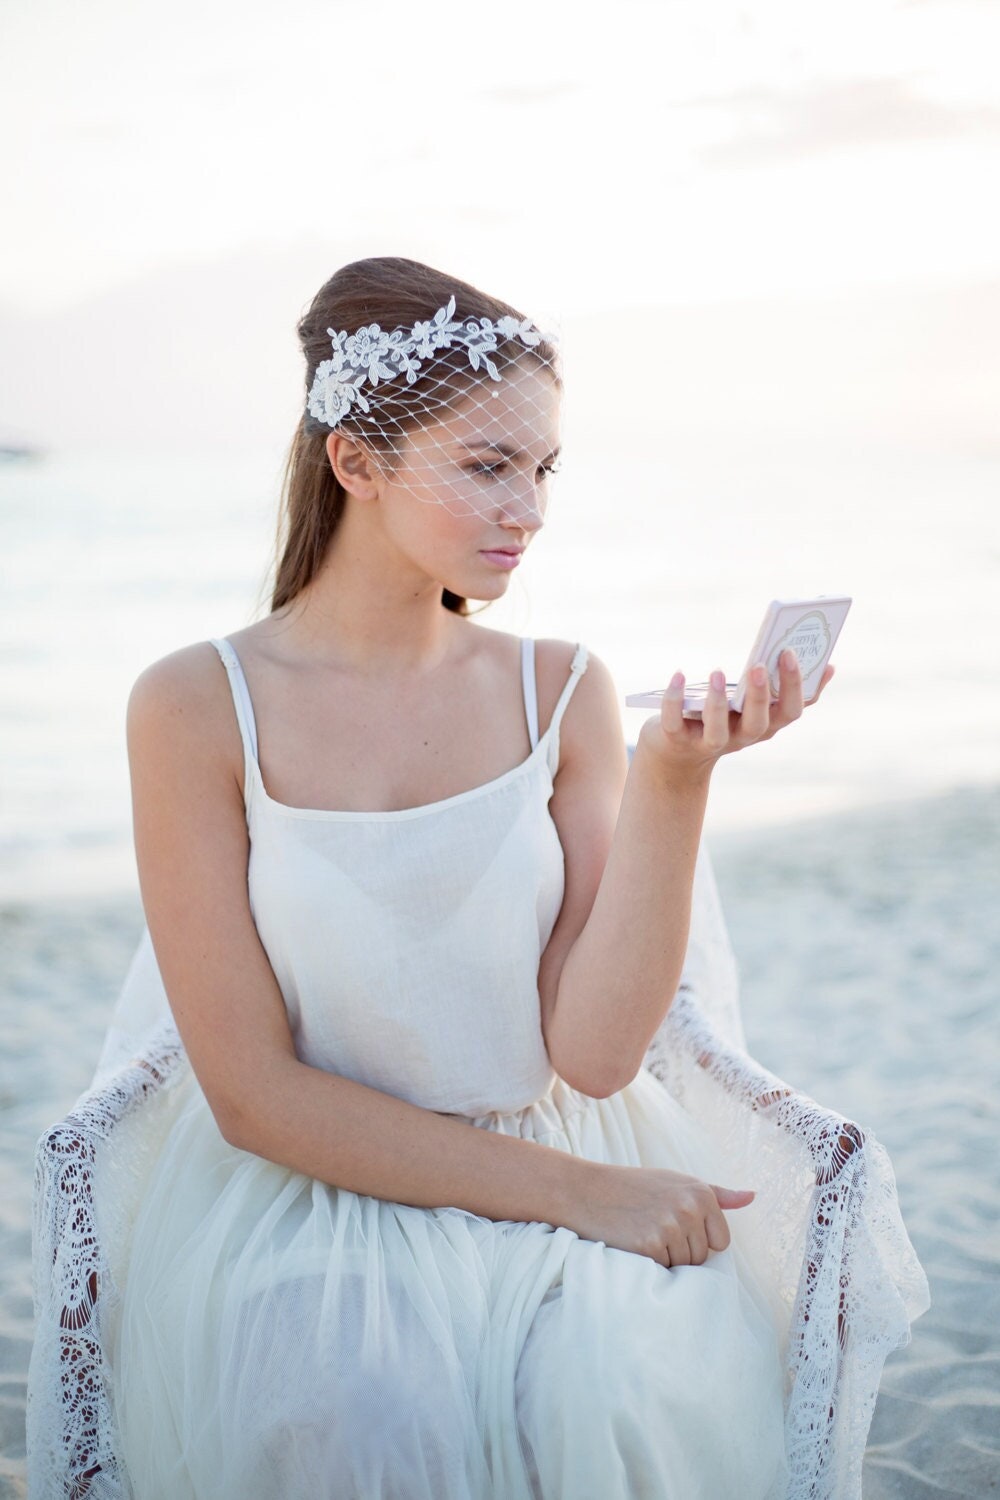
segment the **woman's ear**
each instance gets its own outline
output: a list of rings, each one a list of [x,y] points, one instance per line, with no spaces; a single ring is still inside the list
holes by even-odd
[[[371,455],[358,444],[344,434],[333,432],[326,440],[326,450],[332,470],[339,483],[347,493],[359,499],[368,500],[374,499],[378,493],[376,478],[379,472],[372,461]]]

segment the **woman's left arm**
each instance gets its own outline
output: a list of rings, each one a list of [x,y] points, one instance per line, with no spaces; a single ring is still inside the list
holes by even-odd
[[[729,713],[722,674],[714,674],[701,721],[683,719],[684,678],[676,676],[658,714],[644,723],[628,770],[614,683],[606,667],[593,657],[568,707],[562,725],[560,767],[551,806],[566,856],[566,889],[563,906],[540,966],[539,983],[545,1041],[554,1069],[572,1086],[593,1097],[607,1097],[635,1078],[649,1045],[678,989],[688,939],[693,879],[712,771],[721,756],[767,739],[800,716],[803,708],[801,678],[792,652],[782,659],[779,700],[772,705],[765,671],[754,669],[741,716]],[[820,690],[833,673],[828,667]]]

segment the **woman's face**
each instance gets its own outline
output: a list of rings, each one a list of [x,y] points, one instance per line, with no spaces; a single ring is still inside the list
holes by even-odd
[[[544,523],[551,473],[558,456],[560,389],[550,371],[527,360],[496,383],[484,379],[452,414],[409,435],[393,467],[380,484],[383,517],[395,540],[441,584],[457,594],[485,600],[503,594],[517,557]]]

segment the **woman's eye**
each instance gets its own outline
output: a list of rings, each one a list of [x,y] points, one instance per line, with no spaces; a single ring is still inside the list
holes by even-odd
[[[478,461],[473,465],[469,466],[468,472],[497,479],[508,477],[512,469],[511,463],[507,460],[500,460],[493,462]],[[561,461],[557,460],[550,465],[539,465],[536,471],[536,479],[542,482],[559,471]]]

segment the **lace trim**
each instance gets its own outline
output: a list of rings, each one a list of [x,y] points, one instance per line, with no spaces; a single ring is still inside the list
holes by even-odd
[[[36,1159],[33,1255],[36,1332],[28,1383],[27,1421],[29,1490],[33,1494],[82,1500],[127,1500],[132,1491],[119,1456],[110,1396],[110,1377],[105,1350],[107,1324],[119,1300],[98,1228],[94,1188],[99,1155],[127,1118],[173,1080],[186,1058],[175,1029],[169,1022],[140,1058],[102,1087],[83,1097],[70,1115],[50,1129],[39,1142]]]
[[[737,1179],[753,1182],[766,1226],[770,1281],[787,1312],[786,1369],[786,1443],[791,1476],[787,1500],[859,1500],[863,1455],[884,1360],[909,1339],[909,1323],[929,1305],[927,1282],[902,1224],[891,1165],[881,1145],[857,1124],[816,1103],[761,1066],[743,1049],[735,970],[710,865],[700,852],[691,935],[682,985],[643,1062],[714,1141]],[[101,1068],[136,1054],[82,1101],[38,1143],[34,1247],[36,1330],[28,1387],[28,1465],[30,1494],[92,1500],[126,1500],[131,1490],[118,1453],[105,1352],[118,1301],[109,1254],[117,1245],[155,1130],[147,1126],[160,1094],[189,1073],[149,946],[142,946],[126,985],[125,1008]],[[93,1185],[100,1168],[102,1195],[110,1184],[121,1223],[98,1222]],[[147,1020],[167,1014],[150,1034]]]
[[[645,1065],[734,1155],[752,1164],[753,1179],[766,1206],[778,1277],[790,1300],[786,1369],[786,1437],[791,1476],[789,1500],[820,1500],[860,1495],[861,1463],[882,1367],[889,1352],[909,1340],[909,1322],[926,1304],[926,1283],[900,1219],[891,1167],[881,1146],[855,1123],[820,1106],[721,1040],[687,988],[681,990],[647,1053]],[[127,1117],[175,1078],[184,1055],[170,1027],[155,1046],[46,1134],[39,1145],[35,1238],[37,1335],[29,1392],[29,1468],[34,1492],[101,1499],[130,1493],[118,1456],[102,1335],[118,1295],[98,1233],[93,1188],[97,1157]]]
[[[647,1053],[645,1065],[718,1138],[733,1160],[736,1179],[744,1172],[766,1206],[768,1231],[780,1279],[792,1294],[786,1356],[786,1449],[791,1475],[788,1500],[828,1500],[861,1496],[862,1461],[884,1362],[891,1351],[910,1342],[910,1322],[929,1305],[927,1283],[902,1223],[891,1164],[882,1146],[855,1123],[817,1104],[742,1053],[724,1044],[683,985]]]

